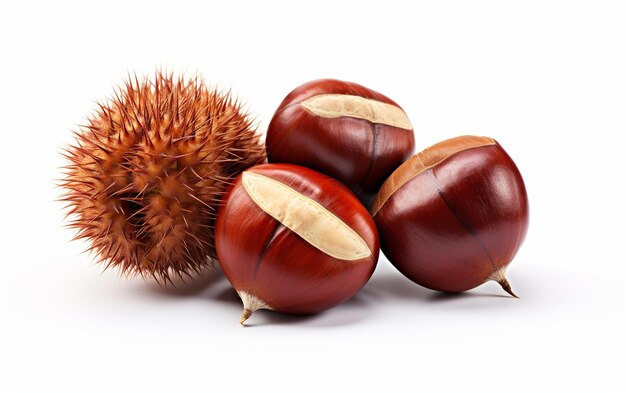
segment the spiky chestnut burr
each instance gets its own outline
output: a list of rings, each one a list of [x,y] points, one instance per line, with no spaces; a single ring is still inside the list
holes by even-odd
[[[88,240],[100,263],[119,268],[126,275],[151,276],[160,281],[170,281],[170,275],[187,276],[208,266],[215,253],[213,229],[217,206],[230,180],[243,170],[265,161],[265,150],[249,118],[240,105],[231,95],[206,86],[199,78],[185,78],[157,72],[153,80],[129,78],[108,103],[98,104],[99,109],[75,135],[76,143],[66,148],[64,154],[69,161],[61,185],[66,190],[62,200],[66,202],[71,219],[69,226],[77,230],[75,238]]]

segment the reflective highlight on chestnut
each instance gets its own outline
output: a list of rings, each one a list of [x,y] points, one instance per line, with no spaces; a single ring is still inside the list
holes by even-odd
[[[355,83],[329,79],[308,82],[294,90],[281,102],[268,127],[266,142],[269,163],[292,163],[312,168],[339,180],[350,188],[368,209],[381,185],[388,176],[414,152],[414,133],[408,117],[402,108],[392,100],[381,94]]]
[[[351,192],[336,180],[307,168],[286,164],[265,164],[245,170],[229,188],[219,209],[215,232],[218,258],[226,276],[241,298],[244,306],[241,321],[242,325],[256,309],[269,309],[285,313],[304,314],[319,312],[347,300],[366,284],[375,268],[379,251],[378,233],[369,213]]]
[[[468,290],[490,280],[498,281],[506,292],[515,296],[505,276],[506,269],[523,242],[528,228],[528,201],[524,182],[514,162],[499,144],[490,137],[462,136],[439,143],[417,154],[400,166],[382,186],[371,211],[380,232],[382,250],[395,267],[416,283],[435,290],[457,292]]]

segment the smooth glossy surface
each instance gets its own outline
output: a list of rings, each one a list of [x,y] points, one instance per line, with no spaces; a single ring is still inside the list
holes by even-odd
[[[516,165],[497,142],[489,138],[465,136],[442,142],[415,156],[398,168],[382,188],[373,211],[375,221],[380,231],[383,252],[401,272],[416,283],[435,290],[455,292],[471,289],[491,279],[498,281],[504,286],[504,270],[513,258],[524,240],[528,225],[528,203],[525,186]]]
[[[288,95],[280,105],[269,124],[266,142],[269,162],[281,162],[297,164],[312,168],[337,179],[348,186],[368,208],[386,178],[403,162],[411,155],[414,149],[414,134],[412,128],[400,128],[410,126],[405,113],[395,102],[383,95],[372,90],[354,83],[328,79],[310,82],[298,87]],[[317,103],[313,112],[310,99],[329,95],[347,97],[346,102],[324,111],[318,108],[321,104]],[[356,104],[350,97],[357,96],[383,105],[372,105],[366,109],[353,107],[361,104],[365,100],[358,99]],[[344,117],[337,113],[344,111]]]
[[[361,289],[373,272],[378,258],[379,242],[376,227],[369,213],[349,190],[336,180],[307,168],[286,164],[267,164],[250,168],[246,172],[272,179],[314,201],[348,226],[365,241],[370,252],[368,256],[354,260],[339,259],[325,253],[263,210],[252,198],[242,183],[242,176],[238,177],[228,191],[220,208],[216,225],[216,244],[219,261],[225,274],[238,293],[254,297],[271,309],[288,313],[312,313],[322,311],[348,299]],[[284,203],[284,210],[298,209],[298,205]],[[297,215],[292,212],[286,214],[292,222]],[[306,211],[303,216],[311,219]],[[278,207],[274,206],[272,212],[277,211]],[[337,230],[338,237],[343,232]],[[329,227],[324,229],[330,231],[334,230]]]

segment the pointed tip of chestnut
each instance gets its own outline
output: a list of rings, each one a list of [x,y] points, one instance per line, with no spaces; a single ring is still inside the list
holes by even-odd
[[[514,293],[509,282],[508,281],[505,276],[506,269],[507,265],[496,270],[490,277],[491,280],[495,281],[500,284],[503,290],[513,297],[519,299],[519,296]]]
[[[252,314],[254,312],[247,308],[244,308],[239,322],[241,326],[245,326],[245,323],[248,317],[249,319]]]
[[[272,309],[268,304],[258,297],[252,294],[245,291],[238,291],[238,295],[239,295],[242,301],[244,308],[240,320],[240,324],[245,327],[245,322],[249,319],[254,312],[259,309]]]
[[[506,278],[503,278],[497,282],[501,285],[502,289],[513,297],[519,299],[519,296],[514,293],[511,287],[511,286]]]

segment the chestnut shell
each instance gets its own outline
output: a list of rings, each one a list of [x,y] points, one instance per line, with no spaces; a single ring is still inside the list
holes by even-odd
[[[501,146],[491,138],[465,136],[442,142],[413,157],[395,171],[382,188],[371,212],[380,232],[382,250],[395,267],[414,282],[431,289],[449,292],[457,292],[471,289],[491,279],[500,282],[507,291],[512,294],[504,276],[504,271],[519,249],[527,232],[529,216],[526,188],[517,166]]]
[[[326,118],[315,115],[301,106],[301,102],[316,95],[331,94],[354,95],[393,105],[400,108],[398,104],[382,94],[355,83],[331,79],[323,79],[306,83],[293,90],[283,101],[276,111],[268,127],[266,142],[268,161],[272,163],[290,163],[309,167],[339,180],[350,188],[368,209],[381,185],[389,175],[413,153],[415,144],[413,130],[408,130],[385,124],[374,123],[364,119],[350,117]]]
[[[369,213],[349,190],[341,183],[327,176],[307,168],[288,164],[264,164],[246,170],[278,181],[317,202],[340,219],[362,237],[371,252],[370,256],[357,260],[338,260],[316,248],[260,208],[249,195],[242,183],[242,175],[236,178],[227,191],[218,212],[216,227],[216,246],[219,261],[226,276],[237,291],[251,294],[267,303],[275,311],[297,314],[307,314],[322,311],[347,300],[363,287],[374,271],[379,253],[379,240],[376,227]]]

